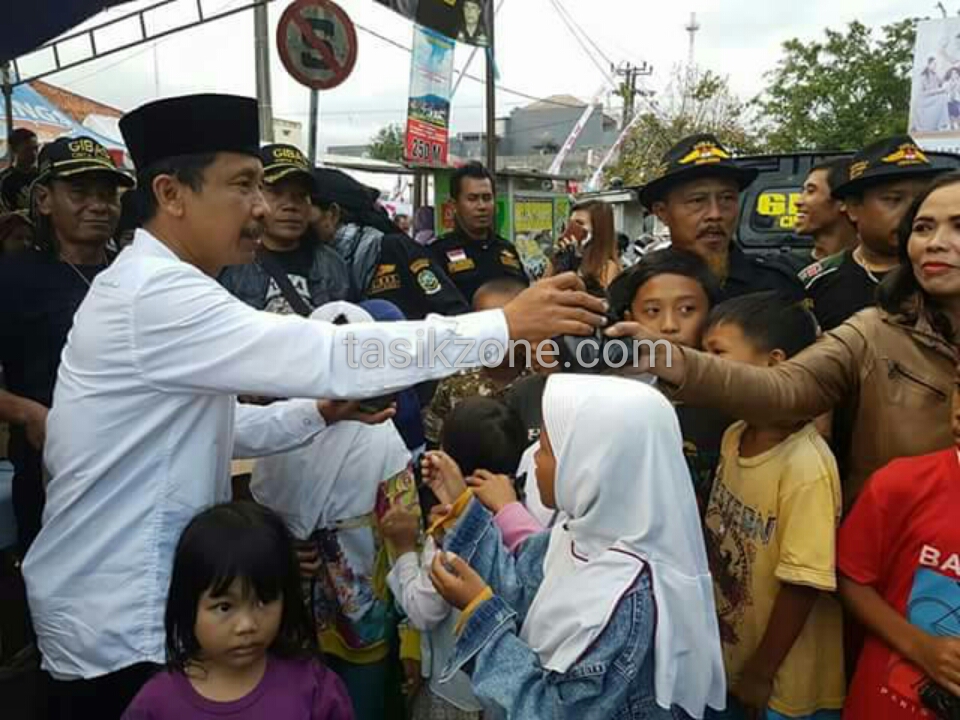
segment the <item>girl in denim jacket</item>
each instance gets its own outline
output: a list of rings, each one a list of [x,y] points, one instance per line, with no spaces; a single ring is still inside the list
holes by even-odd
[[[640,720],[703,715],[707,705],[720,710],[725,703],[725,682],[712,589],[695,500],[688,476],[677,418],[668,401],[658,391],[628,379],[558,375],[549,379],[543,400],[544,424],[535,472],[542,500],[561,514],[554,529],[528,537],[512,555],[505,546],[489,511],[473,498],[455,464],[444,456],[430,456],[424,477],[441,501],[452,505],[441,528],[449,531],[432,565],[432,580],[444,599],[462,611],[454,654],[445,674],[463,670],[471,676],[474,691],[485,705],[500,707],[510,720]]]

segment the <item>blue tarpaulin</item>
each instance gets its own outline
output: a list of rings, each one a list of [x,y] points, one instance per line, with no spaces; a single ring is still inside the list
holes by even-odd
[[[0,62],[11,60],[27,53],[73,28],[97,13],[107,8],[122,4],[129,0],[5,0],[3,10],[3,18],[0,24]]]
[[[65,136],[85,135],[94,138],[109,149],[122,150],[122,145],[80,124],[27,84],[14,87],[12,99],[13,121],[14,127],[27,127],[35,131],[42,142]]]

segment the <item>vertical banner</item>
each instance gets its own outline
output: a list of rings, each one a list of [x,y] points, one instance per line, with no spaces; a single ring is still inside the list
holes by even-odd
[[[427,166],[442,166],[447,164],[449,139],[450,94],[451,88],[455,42],[423,26],[415,25],[411,66],[410,87],[404,158],[411,164]]]
[[[960,18],[951,17],[918,22],[912,74],[909,132],[922,148],[929,150],[960,152]]]

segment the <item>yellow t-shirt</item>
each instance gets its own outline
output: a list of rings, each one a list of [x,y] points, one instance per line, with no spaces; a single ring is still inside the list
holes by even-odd
[[[742,458],[738,449],[746,424],[738,421],[724,433],[720,462],[705,519],[708,552],[714,584],[728,685],[732,688],[763,637],[782,582],[827,590],[817,601],[800,635],[777,673],[769,706],[776,712],[795,717],[842,707],[845,693],[841,609],[832,592],[836,589],[835,538],[842,507],[840,484],[835,458],[811,423],[774,448],[753,458]]]

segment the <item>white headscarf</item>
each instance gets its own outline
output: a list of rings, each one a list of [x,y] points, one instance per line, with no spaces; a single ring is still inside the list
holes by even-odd
[[[251,482],[251,493],[258,502],[269,507],[282,516],[293,534],[300,539],[306,539],[318,528],[329,527],[338,521],[360,517],[373,510],[379,485],[408,466],[411,456],[392,421],[374,425],[342,420],[323,430],[307,445],[285,453],[260,459],[254,469]],[[349,303],[336,301],[326,304],[313,312],[310,319],[330,322],[343,314],[349,323],[373,322],[373,318],[363,309]]]
[[[676,704],[695,718],[701,718],[707,705],[721,710],[725,705],[725,680],[713,591],[695,498],[682,449],[682,440],[676,413],[661,393],[641,383],[621,378],[559,375],[552,376],[545,387],[543,420],[556,460],[555,505],[567,517],[553,528],[544,562],[544,579],[532,603],[520,635],[538,654],[544,668],[563,674],[575,664],[607,626],[620,601],[645,569],[649,570],[656,607],[654,650],[655,695],[658,704],[666,709]]]

